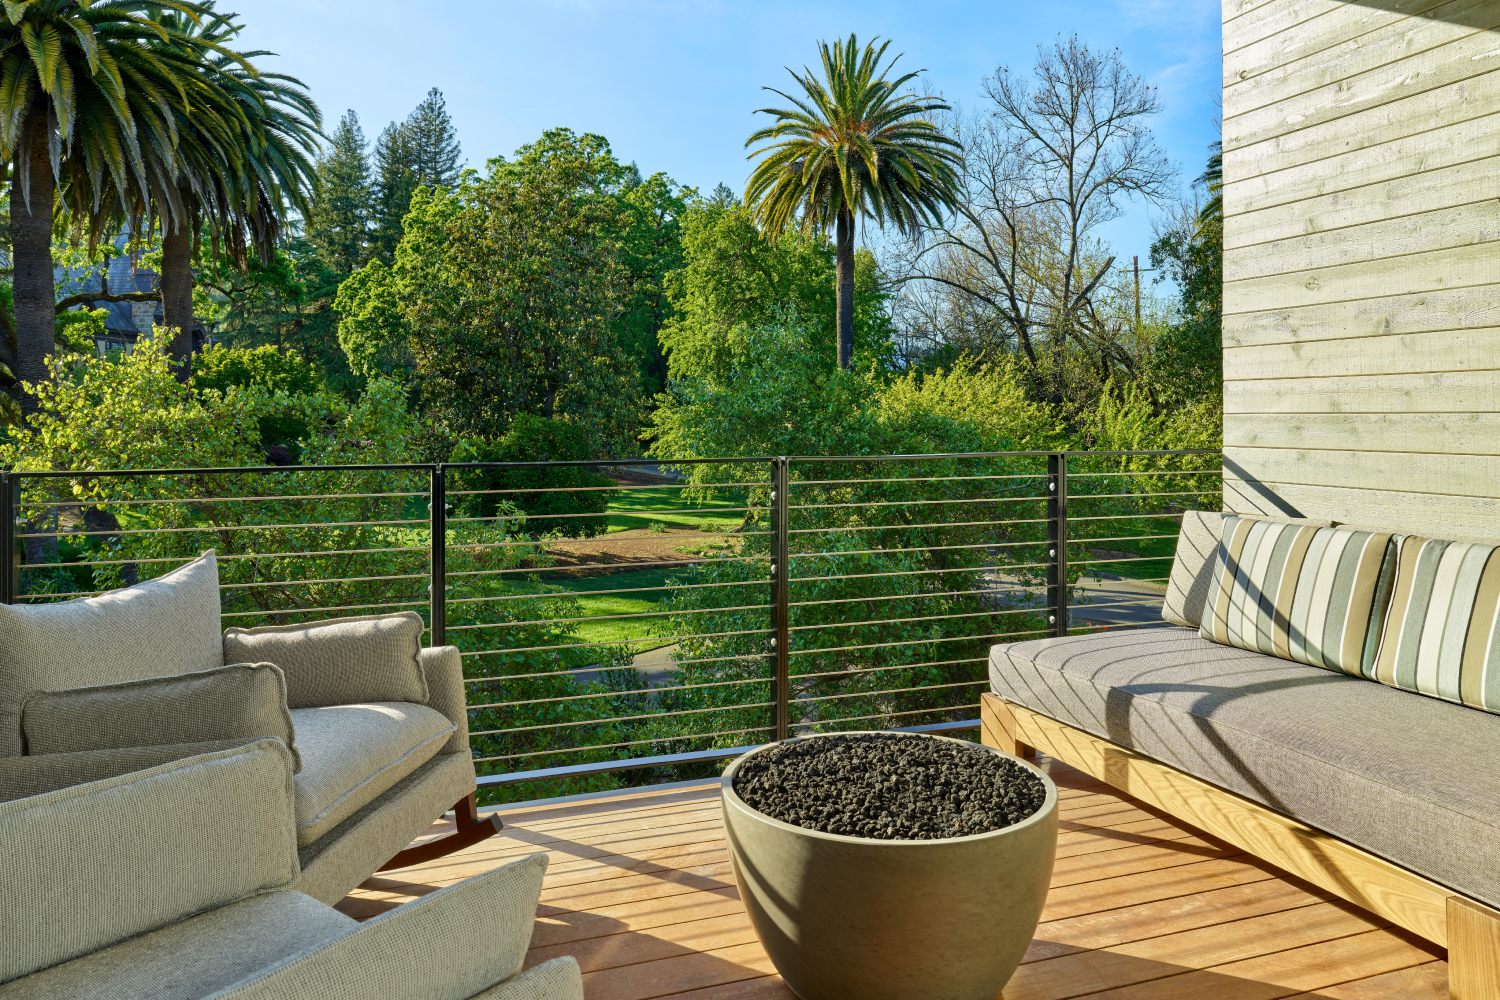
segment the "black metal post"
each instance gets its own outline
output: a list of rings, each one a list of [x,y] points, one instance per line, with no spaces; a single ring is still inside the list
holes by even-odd
[[[436,465],[431,468],[430,489],[430,615],[431,647],[446,646],[446,473],[443,465]]]
[[[1066,452],[1055,452],[1048,456],[1048,601],[1050,630],[1054,636],[1067,637],[1069,627],[1068,567],[1067,560],[1068,523],[1067,503],[1068,497],[1068,480],[1067,476],[1068,456]]]
[[[0,546],[4,549],[3,564],[0,568],[0,604],[14,604],[16,592],[15,545],[16,541],[17,494],[21,480],[13,478],[9,473],[0,473]]]
[[[772,527],[773,535],[771,575],[774,630],[775,672],[774,691],[776,740],[784,740],[790,736],[789,674],[789,584],[790,570],[788,554],[789,520],[790,460],[786,457],[779,457],[772,463]]]

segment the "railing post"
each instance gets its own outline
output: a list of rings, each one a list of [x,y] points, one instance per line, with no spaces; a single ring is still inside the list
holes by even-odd
[[[14,604],[16,591],[15,548],[16,538],[17,494],[21,480],[12,477],[10,473],[0,473],[0,520],[0,544],[4,551],[3,564],[0,568],[0,604]]]
[[[1068,497],[1068,456],[1066,452],[1056,452],[1048,456],[1048,598],[1049,620],[1052,636],[1067,637],[1069,628],[1068,570],[1067,557],[1068,525],[1067,501]]]
[[[772,555],[771,576],[774,632],[775,674],[773,697],[775,704],[775,738],[782,741],[790,736],[789,674],[789,585],[790,569],[788,556],[790,471],[788,458],[783,456],[772,462]]]
[[[430,618],[431,646],[438,647],[446,645],[446,525],[446,473],[442,464],[431,466],[430,491]]]

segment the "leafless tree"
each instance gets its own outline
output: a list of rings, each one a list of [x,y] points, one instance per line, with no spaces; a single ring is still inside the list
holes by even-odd
[[[965,146],[964,199],[941,225],[926,228],[919,238],[905,245],[895,266],[905,289],[903,307],[932,331],[944,328],[983,353],[1002,351],[1021,355],[1034,373],[1062,370],[1056,354],[1071,343],[1083,348],[1100,367],[1134,374],[1136,353],[1115,309],[1105,307],[1112,286],[1105,280],[1114,259],[1093,235],[1099,226],[1121,215],[1132,198],[1161,203],[1173,193],[1175,169],[1154,141],[1147,121],[1161,109],[1154,88],[1127,70],[1117,49],[1093,53],[1074,36],[1039,49],[1037,62],[1029,78],[1002,67],[984,82],[982,106],[972,115],[951,117],[946,125]]]

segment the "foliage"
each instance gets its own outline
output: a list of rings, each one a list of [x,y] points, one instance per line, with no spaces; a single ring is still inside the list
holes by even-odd
[[[793,104],[793,109],[762,108],[756,112],[774,115],[777,123],[752,134],[744,145],[767,144],[750,154],[759,158],[748,183],[745,200],[766,232],[777,236],[798,219],[804,233],[836,227],[838,365],[847,369],[853,362],[854,225],[857,217],[871,217],[883,227],[888,220],[902,233],[915,234],[923,224],[937,222],[958,197],[962,147],[924,116],[949,109],[942,101],[899,91],[919,74],[911,72],[891,82],[885,78],[899,56],[882,70],[879,64],[890,43],[860,49],[853,34],[841,45],[820,44],[823,79],[806,68],[801,76],[788,69],[804,94],[797,97],[766,87]]]
[[[403,231],[403,221],[410,207],[411,198],[419,185],[449,190],[457,185],[461,150],[440,90],[434,87],[403,123],[390,122],[381,133],[375,145],[371,213],[373,228],[371,233],[372,253],[387,264],[391,262]]]
[[[603,513],[614,493],[612,481],[584,467],[455,469],[451,474],[451,494],[457,498],[456,509],[467,518],[494,518],[510,512],[524,512],[525,517],[515,521],[516,529],[532,536],[594,537],[607,531],[607,520]],[[449,459],[456,463],[571,462],[588,460],[588,444],[581,430],[564,422],[523,413],[514,419],[504,437],[496,441],[460,442]]]
[[[308,227],[308,238],[316,247],[324,265],[336,273],[348,275],[364,263],[367,255],[370,187],[370,169],[365,138],[356,114],[351,110],[346,113],[331,137],[329,149],[318,159],[317,170],[318,195]]]
[[[212,389],[225,393],[232,386],[247,387],[255,384],[287,395],[314,394],[320,388],[316,368],[294,351],[281,352],[272,347],[232,349],[216,344],[195,357],[191,382],[192,387],[199,390]]]
[[[60,348],[78,353],[91,353],[95,351],[96,337],[104,334],[108,311],[104,309],[91,310],[80,308],[56,313],[56,344]]]
[[[791,233],[771,238],[758,230],[748,209],[702,202],[691,206],[684,219],[681,238],[683,265],[667,277],[666,287],[673,313],[661,328],[660,340],[667,353],[667,370],[672,378],[723,378],[745,349],[739,342],[745,330],[770,324],[789,312],[809,334],[812,360],[824,369],[836,368],[835,265],[833,249],[821,238]],[[855,256],[854,353],[860,368],[885,356],[892,331],[874,257],[862,248]]]
[[[340,324],[340,340],[347,355],[368,372],[404,345],[425,404],[457,436],[479,436],[503,430],[521,412],[565,420],[583,429],[592,456],[630,453],[637,423],[638,373],[621,355],[616,322],[627,299],[628,277],[619,252],[620,202],[613,191],[598,189],[599,176],[614,161],[603,138],[557,130],[517,152],[515,160],[493,159],[486,177],[468,173],[455,193],[418,189],[391,269],[369,267],[363,279],[340,294],[335,307],[350,320]]]

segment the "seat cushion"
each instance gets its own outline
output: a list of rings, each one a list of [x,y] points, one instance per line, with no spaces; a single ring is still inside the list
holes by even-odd
[[[446,716],[424,705],[398,702],[387,702],[291,710],[304,768],[295,777],[296,822],[299,847],[308,845],[436,755],[456,727]]]
[[[58,690],[200,671],[224,665],[218,575],[213,551],[178,569],[137,585],[87,598],[50,604],[0,605],[0,647],[6,654],[0,669],[0,755],[22,754],[20,711],[26,695],[37,690]]]
[[[1500,716],[1393,689],[1372,681],[1209,642],[1188,628],[1161,628],[997,645],[991,652],[991,681],[995,694],[1071,726],[1135,750],[1302,821],[1489,904],[1500,903]]]
[[[127,997],[150,997],[154,1000],[199,1000],[250,975],[357,929],[357,922],[299,892],[286,890],[250,898],[197,916],[0,986],[0,1000],[56,1000],[116,1000]]]

